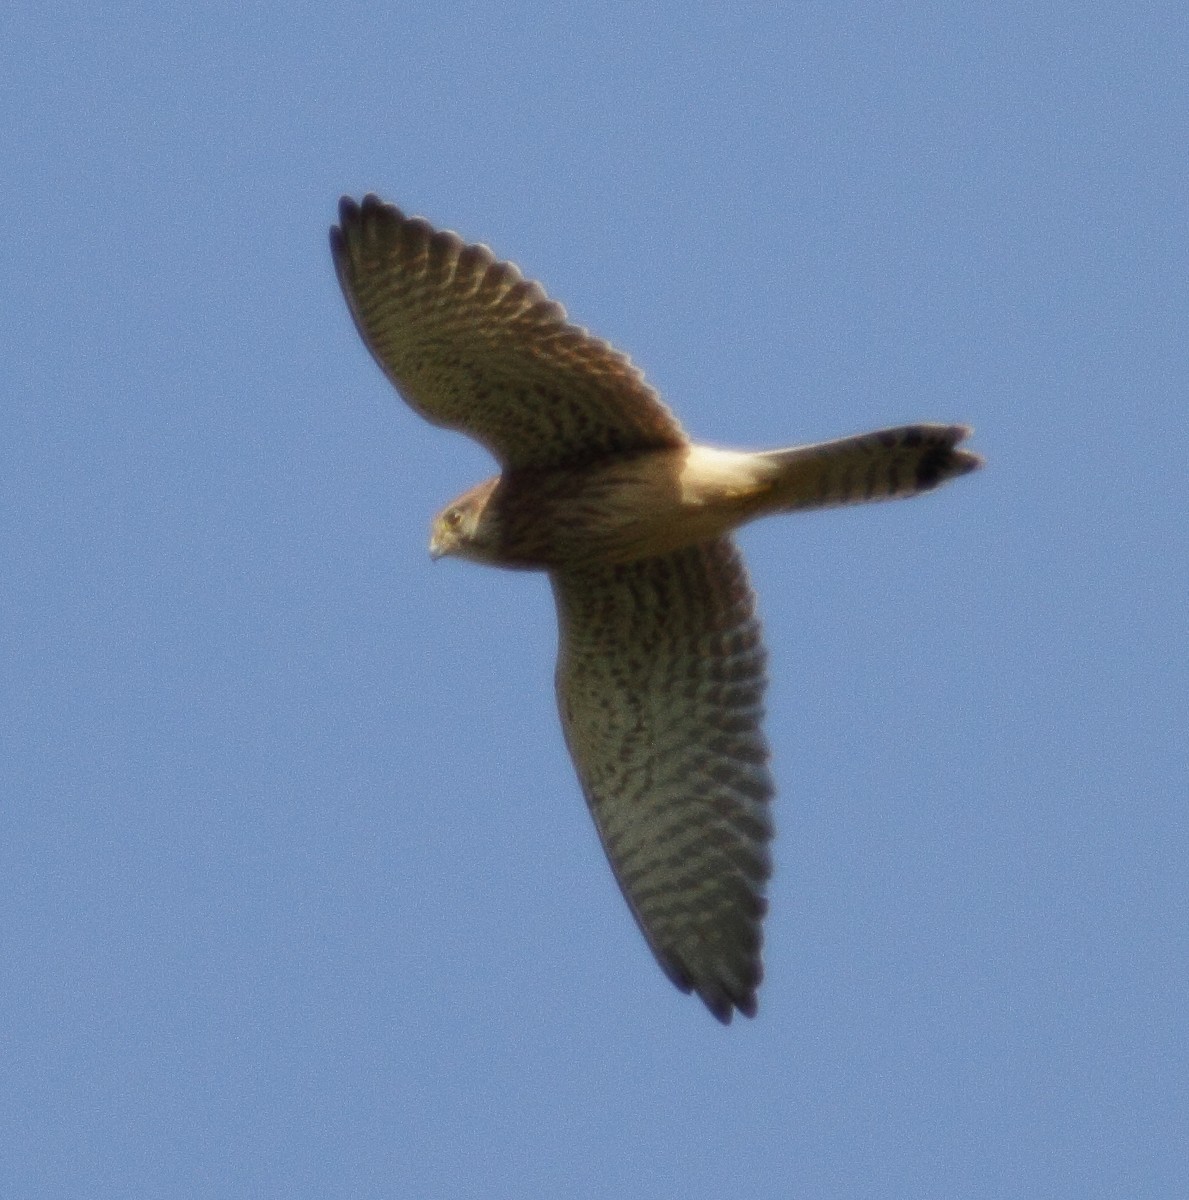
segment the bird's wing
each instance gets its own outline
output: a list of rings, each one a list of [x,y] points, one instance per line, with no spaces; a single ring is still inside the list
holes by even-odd
[[[562,305],[549,300],[539,284],[524,279],[515,265],[497,261],[487,246],[464,244],[455,233],[440,231],[369,194],[360,205],[348,197],[340,203],[340,224],[331,230],[331,246],[340,284],[361,336],[382,369],[412,407],[431,422],[465,432],[487,446],[506,467],[544,467],[577,464],[605,454],[681,446],[686,440],[679,424],[627,357],[567,320]]]
[[[772,779],[767,768],[768,748],[761,729],[765,655],[753,596],[741,557],[731,541],[722,538],[662,557],[552,574],[560,627],[557,686],[566,740],[608,858],[631,909],[661,966],[679,989],[696,992],[715,1016],[726,1023],[735,1009],[753,1016],[761,975],[761,930],[770,860]]]

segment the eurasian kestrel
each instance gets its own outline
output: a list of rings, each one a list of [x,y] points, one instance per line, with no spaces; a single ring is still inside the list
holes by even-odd
[[[659,964],[680,990],[695,991],[718,1020],[755,1013],[770,857],[772,783],[762,728],[765,653],[746,570],[729,533],[747,521],[772,513],[913,495],[978,467],[981,459],[957,446],[970,431],[957,425],[909,425],[810,446],[763,452],[724,451],[693,443],[627,357],[567,320],[564,309],[511,265],[368,194],[361,205],[345,197],[330,241],[340,284],[365,345],[408,403],[429,421],[470,434],[494,453],[502,472],[454,500],[434,520],[430,550],[499,566],[547,570],[560,614],[557,692],[566,741],[612,870]]]

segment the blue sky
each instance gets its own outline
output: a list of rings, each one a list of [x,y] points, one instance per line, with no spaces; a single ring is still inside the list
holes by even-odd
[[[0,21],[0,194],[6,216],[0,368],[0,693],[0,1194],[17,1197],[842,1197],[1175,1196],[1189,1177],[1186,487],[1189,306],[1184,5],[614,4],[598,7],[440,3],[7,5]],[[562,744],[551,692],[556,626],[545,579],[427,559],[430,515],[490,467],[480,448],[418,420],[391,391],[355,337],[325,244],[339,195],[369,190],[491,245],[642,365],[696,437],[743,446],[787,445],[918,419],[971,422],[988,469],[920,501],[770,521],[742,535],[767,625],[779,835],[760,1016],[725,1029],[663,979],[631,921],[602,858]]]

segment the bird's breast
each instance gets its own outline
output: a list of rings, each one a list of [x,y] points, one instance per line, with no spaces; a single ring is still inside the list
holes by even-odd
[[[750,502],[764,485],[750,467],[754,455],[696,446],[607,459],[581,468],[508,472],[493,495],[491,516],[499,531],[499,558],[505,565],[549,569],[587,564],[624,562],[671,552],[720,536],[747,519]]]

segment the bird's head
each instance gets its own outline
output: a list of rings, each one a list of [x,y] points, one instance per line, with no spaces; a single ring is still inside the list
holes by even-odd
[[[488,563],[497,559],[498,533],[493,514],[489,511],[488,503],[499,480],[493,477],[471,489],[453,501],[437,514],[432,523],[429,549],[431,558],[436,559],[445,556],[454,556]]]

